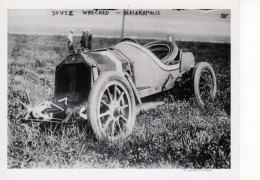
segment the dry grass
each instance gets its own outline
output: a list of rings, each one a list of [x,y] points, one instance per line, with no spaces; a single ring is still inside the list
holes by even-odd
[[[230,61],[230,44],[199,43],[193,42],[177,42],[181,49],[192,51],[198,61],[209,61],[213,66],[217,75],[218,86],[217,99],[206,108],[201,108],[196,105],[193,100],[187,101],[182,98],[177,89],[151,97],[156,100],[163,100],[168,103],[154,110],[138,115],[133,133],[126,140],[114,143],[97,141],[85,125],[74,124],[63,126],[52,126],[35,124],[23,124],[17,120],[16,116],[22,108],[17,101],[25,96],[24,89],[30,90],[33,104],[39,103],[45,100],[50,100],[53,95],[55,66],[67,55],[66,38],[61,36],[8,35],[8,155],[8,168],[15,168],[230,168]],[[107,47],[119,41],[119,39],[94,38],[93,47],[98,48]],[[150,40],[137,40],[143,44]]]

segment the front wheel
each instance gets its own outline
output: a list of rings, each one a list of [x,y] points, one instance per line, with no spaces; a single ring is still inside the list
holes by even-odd
[[[116,140],[120,138],[124,138],[128,136],[131,132],[135,122],[136,115],[135,98],[131,87],[128,82],[124,76],[116,72],[106,72],[99,77],[96,81],[91,90],[88,101],[87,110],[89,121],[92,128],[95,134],[98,139]]]
[[[203,106],[208,102],[214,99],[216,95],[217,88],[216,77],[214,71],[212,67],[209,63],[205,62],[201,62],[196,65],[196,66],[193,73],[193,81],[195,97],[199,105]]]

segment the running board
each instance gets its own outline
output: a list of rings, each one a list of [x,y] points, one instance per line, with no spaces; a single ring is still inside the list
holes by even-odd
[[[158,101],[160,102],[153,102],[143,103],[139,105],[136,106],[136,115],[139,115],[140,113],[148,111],[148,110],[158,108],[156,107],[164,104],[166,104],[162,101]]]

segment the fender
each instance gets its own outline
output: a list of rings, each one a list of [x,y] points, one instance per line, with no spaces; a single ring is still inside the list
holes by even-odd
[[[131,87],[133,91],[135,96],[138,103],[138,104],[142,104],[140,97],[136,88],[129,74],[127,73],[125,73],[125,76]]]
[[[182,57],[181,64],[180,72],[185,72],[189,70],[190,69],[195,67],[195,59],[193,53],[189,52],[181,52]]]

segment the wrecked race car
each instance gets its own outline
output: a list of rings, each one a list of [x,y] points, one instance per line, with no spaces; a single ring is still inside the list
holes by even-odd
[[[68,123],[82,121],[87,122],[98,139],[114,140],[127,137],[131,132],[135,123],[136,116],[139,112],[151,107],[162,104],[161,102],[153,103],[142,103],[142,98],[164,91],[171,89],[178,83],[184,84],[188,84],[194,94],[199,105],[204,106],[206,102],[214,98],[216,93],[216,79],[214,71],[210,64],[206,62],[195,63],[194,55],[190,52],[182,52],[174,42],[164,40],[154,41],[142,46],[132,39],[127,38],[110,48],[86,51],[81,49],[69,53],[67,57],[56,67],[55,78],[55,88],[53,101],[47,101],[34,108],[21,102],[27,110],[24,116],[24,121],[36,121],[45,122]]]

